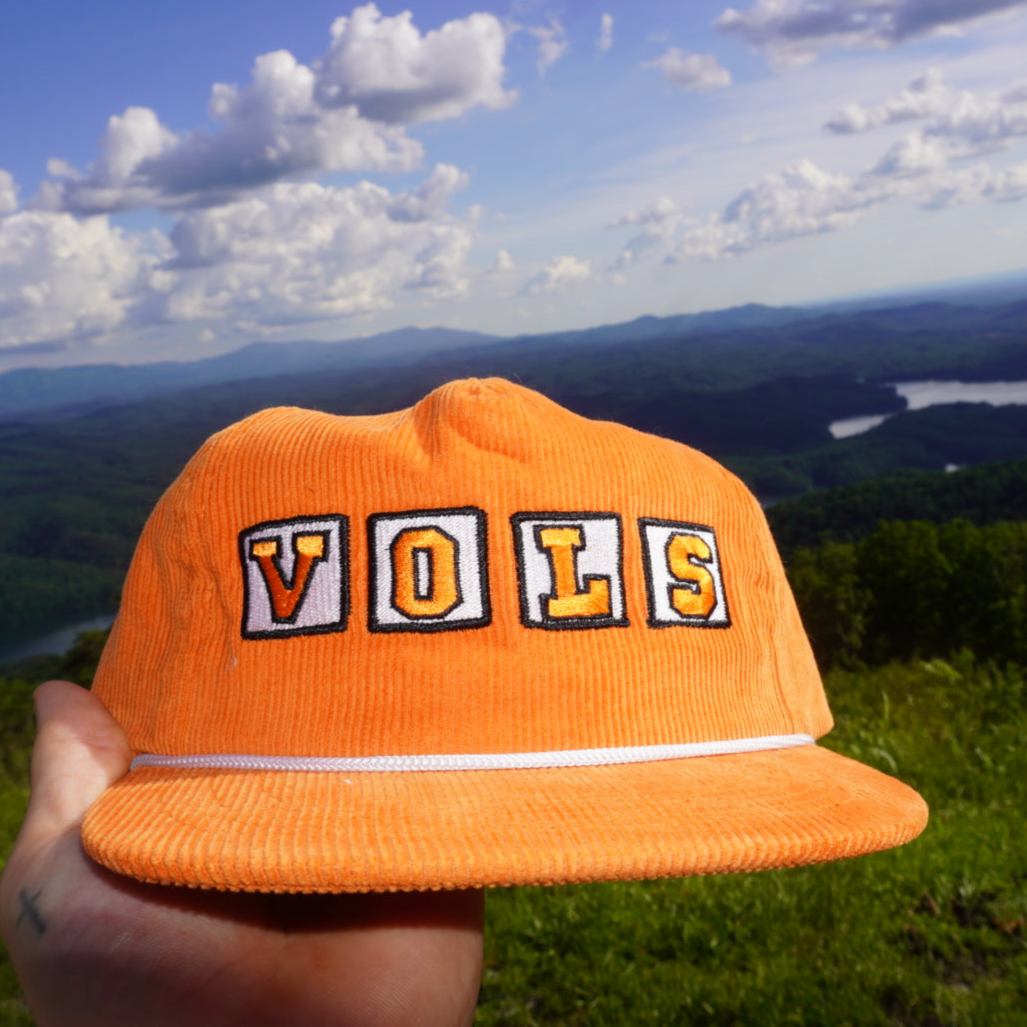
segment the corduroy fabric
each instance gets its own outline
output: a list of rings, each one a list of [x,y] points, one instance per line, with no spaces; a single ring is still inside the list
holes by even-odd
[[[501,380],[451,382],[406,411],[374,417],[342,417],[291,408],[264,411],[210,438],[159,503],[141,538],[94,689],[126,730],[136,753],[322,757],[517,752],[673,744],[801,733],[821,737],[832,725],[820,680],[765,519],[752,495],[724,468],[690,448],[617,425],[580,418],[532,391]],[[83,826],[86,851],[110,868],[147,881],[266,891],[352,891],[574,881],[757,869],[848,856],[901,843],[918,834],[927,819],[923,800],[902,784],[812,745],[793,750],[601,767],[353,774],[139,768],[102,796]],[[369,575],[374,519],[414,511],[471,511],[483,514],[486,607],[471,627],[392,631],[375,625]],[[579,630],[540,630],[525,622],[515,545],[518,517],[570,513],[620,518],[624,622]],[[347,555],[340,625],[319,633],[247,638],[239,534],[261,523],[345,518]],[[664,520],[708,527],[715,533],[730,624],[652,626],[640,524]]]

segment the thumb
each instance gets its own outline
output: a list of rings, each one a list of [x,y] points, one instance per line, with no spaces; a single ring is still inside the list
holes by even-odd
[[[36,690],[34,697],[38,729],[31,764],[30,797],[23,833],[50,836],[78,826],[90,805],[112,784],[128,771],[131,753],[125,733],[96,696],[79,686],[63,681],[48,681]]]

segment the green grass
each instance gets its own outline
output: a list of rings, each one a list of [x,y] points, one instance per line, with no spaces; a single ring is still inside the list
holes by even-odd
[[[23,678],[0,679],[0,850],[5,858],[13,845],[27,802],[29,757],[34,732],[31,699],[34,683]],[[5,951],[0,947],[0,1026],[5,1027],[32,1027],[33,1021],[22,998],[19,984]]]
[[[827,684],[838,724],[826,744],[905,779],[924,794],[932,808],[931,822],[922,838],[896,851],[833,864],[750,875],[498,891],[489,896],[485,979],[476,1025],[716,1025],[744,1027],[878,1025],[1021,1027],[1027,1018],[1027,768],[1025,690],[1022,670],[995,671],[964,659],[829,676]]]
[[[825,744],[901,777],[923,793],[932,807],[932,819],[923,837],[896,851],[827,865],[748,875],[493,891],[488,898],[486,967],[476,1025],[586,1025],[596,1027],[654,1024],[756,1027],[865,1027],[1023,1027],[1027,1003],[1027,670],[980,665],[967,656],[949,662],[935,661],[829,675],[826,684],[838,724]],[[0,843],[10,847],[23,807],[31,719],[28,713],[29,685],[23,681],[0,682]],[[0,963],[0,1026],[30,1025],[8,963]]]

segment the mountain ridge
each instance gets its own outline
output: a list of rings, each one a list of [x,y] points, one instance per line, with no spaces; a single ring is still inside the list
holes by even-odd
[[[1007,376],[1027,378],[1027,357],[1019,343],[1027,334],[1027,301],[1020,297],[1010,302],[977,305],[928,299],[841,311],[827,307],[775,307],[752,303],[721,310],[666,316],[645,315],[630,321],[552,333],[506,337],[446,328],[403,328],[355,340],[274,342],[255,341],[229,352],[192,361],[166,361],[149,364],[88,364],[57,368],[17,368],[0,374],[0,422],[67,419],[112,405],[136,402],[197,387],[295,375],[343,372],[391,371],[433,364],[448,377],[508,372],[522,361],[564,352],[572,365],[588,348],[598,362],[617,351],[666,349],[692,368],[692,387],[718,389],[756,384],[761,375],[745,380],[741,368],[777,359],[777,374],[865,374],[877,382],[910,380],[903,362],[865,360],[869,351],[901,341],[926,349],[938,346],[951,349],[951,340],[958,334],[965,344],[950,368],[972,381]],[[977,361],[967,360],[969,349],[978,349]],[[936,363],[933,370],[946,374],[945,364]]]
[[[259,377],[383,366],[392,361],[403,364],[429,357],[485,350],[492,347],[586,344],[619,344],[628,340],[646,342],[682,334],[781,326],[817,315],[815,310],[796,307],[775,307],[751,303],[720,310],[667,316],[645,315],[630,321],[558,332],[505,337],[458,329],[407,327],[356,339],[331,342],[300,340],[289,342],[255,341],[225,353],[189,361],[163,361],[146,364],[97,363],[55,368],[17,368],[0,373],[0,421],[48,413],[60,416],[76,416],[112,403],[132,402],[183,389]]]

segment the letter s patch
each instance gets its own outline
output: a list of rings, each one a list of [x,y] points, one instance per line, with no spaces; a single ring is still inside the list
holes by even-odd
[[[642,518],[639,522],[645,568],[649,610],[648,623],[651,627],[682,626],[728,627],[730,622],[716,537],[712,528],[691,523]]]

